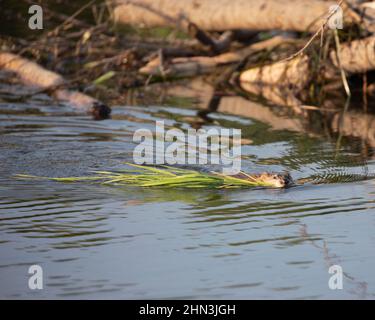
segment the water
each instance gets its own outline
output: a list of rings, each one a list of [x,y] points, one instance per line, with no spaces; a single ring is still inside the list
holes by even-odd
[[[139,299],[148,298],[238,299],[256,298],[277,299],[292,298],[375,299],[375,235],[375,182],[365,176],[374,172],[375,164],[371,148],[365,156],[357,141],[344,139],[337,150],[336,140],[284,129],[274,130],[266,123],[233,115],[215,114],[213,127],[243,128],[243,137],[253,141],[243,147],[243,169],[250,172],[289,170],[294,179],[311,178],[312,182],[285,190],[258,189],[254,190],[144,190],[132,187],[101,186],[84,183],[67,184],[44,180],[36,181],[14,179],[13,174],[24,173],[45,176],[69,176],[89,174],[90,170],[122,168],[125,161],[131,161],[133,147],[132,134],[138,127],[153,129],[155,120],[165,120],[167,125],[186,129],[190,127],[186,120],[196,114],[192,107],[162,106],[136,107],[117,106],[113,112],[113,120],[95,122],[85,117],[71,115],[68,109],[52,107],[42,99],[28,104],[1,102],[0,111],[0,298],[117,298]],[[38,263],[44,271],[44,290],[28,289],[28,267]],[[339,264],[344,270],[343,290],[332,290],[328,288],[329,266]]]

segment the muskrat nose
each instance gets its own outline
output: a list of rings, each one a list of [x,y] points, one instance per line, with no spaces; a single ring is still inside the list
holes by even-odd
[[[285,180],[281,180],[280,182],[279,180],[279,187],[281,188],[286,187],[287,184]]]
[[[288,173],[287,172],[284,176],[283,182],[284,184],[284,186],[289,186],[294,184],[294,182],[290,174]]]

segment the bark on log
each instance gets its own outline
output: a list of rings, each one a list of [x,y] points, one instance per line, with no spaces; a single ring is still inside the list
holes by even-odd
[[[363,39],[351,41],[350,43],[346,43],[342,44],[340,50],[339,54],[341,62],[342,68],[346,71],[352,73],[360,73],[375,69],[375,36],[371,36]],[[336,52],[332,51],[330,54],[331,59],[335,66],[338,66]]]
[[[5,52],[0,52],[0,69],[12,72],[16,74],[24,84],[35,88],[38,90],[42,90],[51,93],[51,95],[59,100],[66,102],[76,109],[92,115],[96,120],[108,118],[111,111],[111,109],[98,100],[77,91],[71,91],[64,88],[66,82],[62,76],[46,69],[35,63],[17,55]]]
[[[178,26],[186,28],[186,23],[191,22],[204,30],[230,30],[241,29],[264,30],[276,30],[316,31],[322,24],[329,12],[330,7],[337,4],[335,1],[307,0],[115,0],[113,9],[115,23],[142,25],[147,27],[164,26],[174,27]],[[343,14],[348,23],[353,19],[351,14]]]
[[[366,3],[362,3],[359,5],[360,13],[361,17],[363,17],[363,24],[365,28],[365,29],[371,33],[375,33],[375,2],[364,2]]]
[[[250,69],[241,73],[239,80],[240,85],[244,90],[253,94],[262,96],[267,99],[276,104],[290,106],[298,113],[302,112],[299,108],[301,103],[296,96],[308,83],[310,79],[309,72],[309,58],[305,55],[300,55],[289,61],[282,61],[261,67]]]

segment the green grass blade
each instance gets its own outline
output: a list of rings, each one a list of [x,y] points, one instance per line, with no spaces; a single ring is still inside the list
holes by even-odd
[[[142,187],[183,188],[223,188],[260,187],[268,187],[272,186],[249,175],[244,174],[249,179],[242,179],[237,177],[231,176],[216,172],[204,173],[187,169],[175,168],[167,166],[162,166],[159,168],[125,163],[133,169],[120,170],[116,172],[106,171],[93,171],[93,175],[82,177],[58,177],[56,178],[40,177],[24,174],[19,174],[14,177],[24,179],[46,179],[61,182],[81,182],[88,181],[95,182],[107,185],[116,184],[126,185],[127,184]]]

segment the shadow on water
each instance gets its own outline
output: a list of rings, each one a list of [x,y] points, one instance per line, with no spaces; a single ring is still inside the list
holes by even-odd
[[[263,189],[220,190],[170,190],[104,186],[80,183],[60,183],[46,180],[28,181],[14,179],[13,174],[22,173],[44,176],[83,176],[94,170],[115,170],[123,168],[125,162],[132,161],[133,133],[138,128],[154,129],[154,120],[165,120],[166,127],[190,128],[197,118],[193,103],[181,106],[115,107],[112,119],[96,123],[84,117],[70,115],[70,109],[51,107],[48,101],[37,97],[27,103],[0,102],[0,265],[0,297],[140,298],[373,298],[375,293],[373,271],[375,263],[373,230],[374,224],[375,195],[373,150],[367,146],[366,154],[355,139],[344,138],[337,153],[335,141],[305,130],[297,120],[269,113],[268,108],[254,103],[252,115],[216,113],[210,115],[212,122],[199,124],[202,128],[221,127],[242,129],[242,136],[247,142],[242,149],[242,169],[249,172],[276,171],[289,171],[294,178],[305,183],[285,190]],[[45,290],[36,293],[27,289],[27,269],[32,264],[40,264],[46,273]],[[327,285],[330,275],[327,270],[331,264],[340,264],[344,271],[344,290],[330,290]],[[232,104],[233,111],[245,110],[235,105],[243,103],[232,98],[218,109],[226,113],[226,103]]]

